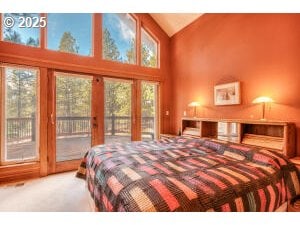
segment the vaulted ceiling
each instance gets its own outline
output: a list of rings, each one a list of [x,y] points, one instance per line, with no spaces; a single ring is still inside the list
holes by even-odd
[[[170,37],[191,23],[203,14],[199,13],[150,13],[151,16],[168,35]]]

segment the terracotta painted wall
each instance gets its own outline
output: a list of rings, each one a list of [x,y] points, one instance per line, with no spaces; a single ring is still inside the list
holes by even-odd
[[[205,14],[197,20],[171,38],[171,67],[173,91],[171,121],[176,121],[171,126],[172,132],[177,133],[180,127],[180,120],[185,109],[190,116],[192,112],[187,106],[190,101],[199,101],[204,105],[198,109],[198,117],[228,118],[259,119],[261,115],[261,107],[251,103],[254,98],[263,95],[267,95],[277,101],[266,110],[267,119],[281,120],[295,122],[297,127],[297,145],[298,155],[300,155],[300,25],[300,14]],[[214,85],[240,80],[241,84],[242,105],[233,106],[214,106],[213,93]]]

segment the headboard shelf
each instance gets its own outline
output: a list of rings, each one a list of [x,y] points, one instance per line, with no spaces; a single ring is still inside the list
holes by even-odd
[[[295,126],[293,123],[282,121],[266,121],[258,120],[226,119],[202,118],[190,118],[186,117],[182,118],[181,129],[183,135],[189,135],[193,136],[214,138],[231,142],[240,143],[257,146],[275,149],[290,158],[294,157],[296,149],[295,134]]]

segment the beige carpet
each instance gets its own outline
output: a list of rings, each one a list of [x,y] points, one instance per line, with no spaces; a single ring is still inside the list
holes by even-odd
[[[0,211],[25,211],[36,212],[40,211],[53,212],[82,212],[91,211],[89,204],[87,191],[84,180],[75,177],[75,172],[68,172],[49,176],[24,182],[24,185],[12,185],[0,186]]]

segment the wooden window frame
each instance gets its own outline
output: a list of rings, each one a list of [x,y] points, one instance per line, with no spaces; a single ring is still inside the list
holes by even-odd
[[[168,45],[168,41],[165,34],[163,34],[161,29],[157,27],[150,15],[142,14],[137,14],[131,13],[130,16],[136,20],[136,64],[130,64],[114,61],[102,60],[102,14],[94,13],[93,16],[92,37],[91,41],[93,56],[86,56],[50,50],[46,48],[47,28],[40,28],[40,47],[38,48],[18,44],[10,42],[0,41],[0,61],[14,64],[27,65],[37,67],[46,67],[61,70],[74,71],[98,75],[105,74],[109,76],[123,78],[142,79],[146,80],[161,81],[165,75],[165,70],[169,70],[165,61],[161,62],[160,41],[157,37],[162,40],[164,44]],[[141,66],[141,51],[140,47],[141,31],[142,26],[158,44],[158,68]],[[39,15],[47,17],[47,14],[42,13]],[[0,24],[0,29],[2,29],[3,24]],[[164,50],[164,56],[168,53]],[[162,64],[164,68],[160,68]],[[147,27],[151,28],[152,32]],[[2,13],[0,16],[2,19]]]

